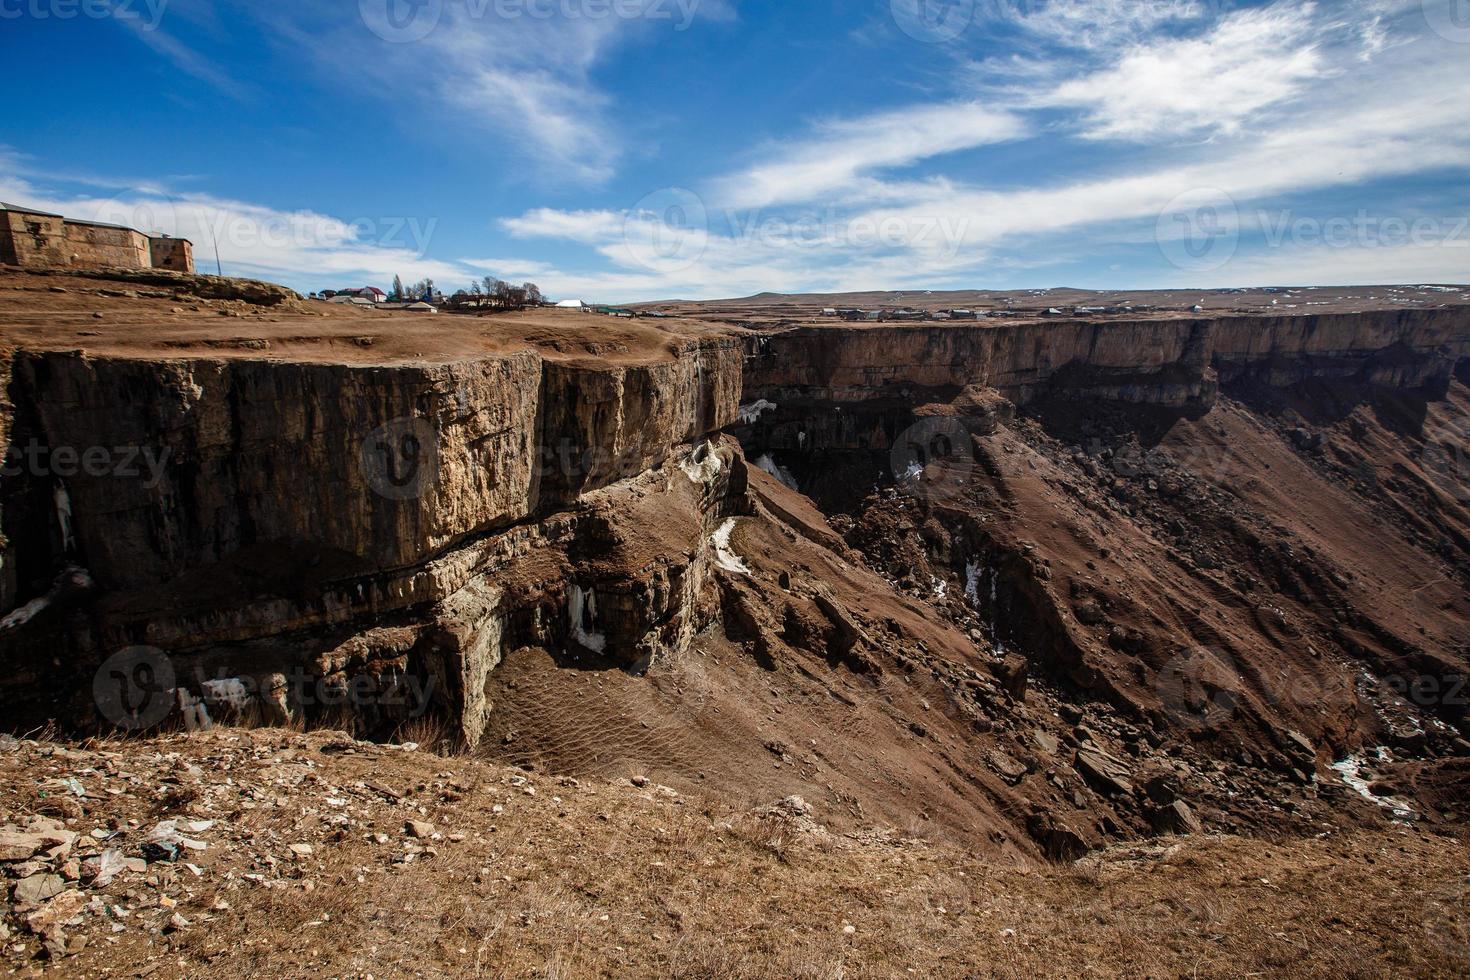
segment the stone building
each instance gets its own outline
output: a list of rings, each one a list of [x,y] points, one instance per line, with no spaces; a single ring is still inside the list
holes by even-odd
[[[192,245],[188,240],[163,236],[153,237],[126,226],[66,218],[60,215],[0,202],[0,263],[33,268],[95,268],[106,267],[135,269],[162,268],[193,273]]]

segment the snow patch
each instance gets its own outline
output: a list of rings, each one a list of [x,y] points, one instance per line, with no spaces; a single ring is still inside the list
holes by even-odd
[[[747,575],[751,574],[750,570],[743,560],[730,549],[730,539],[737,522],[737,518],[728,518],[714,533],[711,537],[711,542],[715,550],[715,562],[717,566],[731,572]]]
[[[226,704],[238,711],[243,711],[250,701],[249,689],[240,677],[201,681],[201,688],[205,700],[217,704]]]
[[[687,477],[695,484],[710,485],[722,470],[722,465],[713,445],[707,442],[691,452],[679,465]]]
[[[965,570],[966,578],[964,592],[972,607],[978,610],[980,601],[979,592],[979,584],[985,568],[977,562],[967,562]]]
[[[1394,819],[1400,822],[1410,822],[1416,815],[1412,807],[1405,801],[1392,797],[1380,797],[1371,792],[1371,780],[1376,777],[1371,767],[1373,762],[1389,762],[1393,760],[1389,748],[1380,746],[1333,763],[1331,767],[1347,785],[1363,798],[1380,807],[1390,810]]]

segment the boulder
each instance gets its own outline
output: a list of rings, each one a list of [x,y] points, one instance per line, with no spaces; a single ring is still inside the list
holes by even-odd
[[[1182,800],[1175,801],[1150,813],[1150,820],[1156,831],[1160,833],[1189,834],[1200,833],[1203,829],[1199,820],[1188,805]]]
[[[1095,747],[1088,747],[1078,751],[1075,763],[1076,769],[1091,783],[1101,791],[1126,796],[1134,795],[1131,771],[1118,759]]]
[[[1020,701],[1025,699],[1028,686],[1029,662],[1020,655],[1012,654],[1007,656],[1001,664],[995,666],[994,671],[1004,690],[1014,699]]]

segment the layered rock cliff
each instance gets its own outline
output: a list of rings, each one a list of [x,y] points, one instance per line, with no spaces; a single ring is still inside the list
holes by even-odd
[[[120,331],[103,352],[20,333],[4,362],[4,434],[12,455],[1,485],[5,688],[18,720],[92,717],[96,666],[122,649],[161,652],[189,697],[287,719],[342,706],[373,732],[388,731],[427,701],[448,716],[463,741],[475,742],[487,724],[485,680],[509,648],[576,649],[636,670],[687,644],[704,625],[742,616],[738,589],[713,597],[706,586],[721,553],[713,532],[729,517],[749,510],[742,451],[720,431],[736,430],[755,453],[780,452],[860,494],[876,479],[812,454],[856,449],[880,455],[931,439],[930,424],[984,436],[1022,407],[1050,399],[1143,405],[1199,416],[1214,404],[1220,384],[1290,385],[1313,378],[1442,393],[1458,360],[1470,352],[1470,327],[1461,308],[1328,315],[1122,318],[863,326],[810,325],[760,333],[709,326],[596,340],[603,317],[535,322],[512,338],[460,339],[453,356],[374,355],[381,322],[345,324],[327,342],[292,321],[262,337],[174,341],[181,353],[129,349],[137,334]],[[399,348],[436,343],[424,333],[397,340]]]
[[[670,622],[675,643],[703,562],[704,522],[740,505],[739,460],[699,440],[734,420],[741,382],[741,349],[732,340],[717,338],[673,344],[665,356],[630,360],[548,357],[532,349],[451,362],[368,365],[218,358],[143,359],[62,351],[16,351],[8,362],[12,459],[4,484],[8,610],[23,602],[4,630],[15,703],[66,714],[87,698],[53,669],[59,664],[95,664],[110,651],[144,644],[219,681],[249,674],[256,689],[279,692],[292,669],[339,686],[366,672],[376,693],[406,671],[439,678],[437,699],[472,742],[483,720],[475,703],[505,633],[528,629],[548,641],[595,628],[608,653],[630,663],[650,656]],[[693,484],[675,460],[693,467],[699,491],[674,509],[700,526],[668,522],[688,539],[600,576],[566,556],[618,550],[617,508],[598,492],[625,483]],[[547,562],[544,582],[519,597],[508,595],[514,564]],[[88,601],[51,585],[59,569],[85,568]],[[580,588],[582,609],[569,622],[568,606]],[[289,694],[277,694],[282,713],[295,713]]]
[[[1282,383],[1309,377],[1329,377],[1406,387],[1442,386],[1458,360],[1470,355],[1470,314],[1464,306],[1345,314],[1237,315],[1207,318],[1170,317],[956,322],[940,324],[806,325],[764,334],[748,341],[750,361],[745,380],[745,400],[795,397],[838,404],[884,398],[942,400],[968,387],[990,387],[1019,405],[1048,394],[1203,410],[1211,405],[1218,381],[1227,383],[1253,376]]]

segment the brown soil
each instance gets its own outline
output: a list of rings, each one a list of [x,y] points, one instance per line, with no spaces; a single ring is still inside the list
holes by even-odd
[[[804,817],[797,804],[755,810],[626,778],[581,781],[352,741],[338,734],[219,730],[213,733],[78,746],[23,742],[0,750],[0,790],[5,824],[48,812],[91,840],[80,857],[112,846],[132,857],[157,821],[174,818],[204,848],[121,875],[101,889],[78,883],[77,917],[37,937],[14,920],[4,956],[19,975],[104,976],[643,976],[715,977],[1060,976],[1456,976],[1470,968],[1470,849],[1454,838],[1405,829],[1270,842],[1223,837],[1185,837],[1108,850],[1066,867],[1010,866],[904,833],[833,833],[823,804]],[[407,821],[427,822],[434,836],[416,839],[405,832]],[[80,797],[59,780],[76,779]]]
[[[549,309],[480,316],[412,313],[294,299],[268,305],[237,299],[205,299],[188,292],[77,276],[0,271],[0,345],[39,350],[83,350],[97,355],[160,358],[188,356],[358,364],[440,363],[533,348],[550,360],[589,358],[610,362],[658,360],[692,337],[711,333],[710,326],[676,319],[628,319]]]

